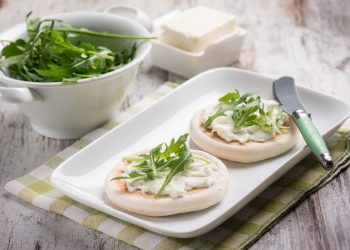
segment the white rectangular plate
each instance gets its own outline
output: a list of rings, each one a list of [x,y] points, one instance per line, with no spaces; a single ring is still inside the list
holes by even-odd
[[[198,110],[208,105],[216,102],[219,97],[237,88],[243,93],[248,92],[256,93],[267,99],[273,99],[272,92],[272,79],[257,74],[230,68],[217,68],[203,73],[189,80],[153,105],[92,143],[60,165],[52,174],[51,180],[54,185],[68,196],[86,205],[97,209],[123,220],[164,235],[178,237],[194,237],[209,231],[230,217],[271,184],[309,153],[309,149],[305,145],[301,137],[295,147],[283,155],[267,160],[250,164],[241,164],[225,161],[230,173],[230,182],[229,189],[223,201],[219,204],[205,210],[172,216],[156,218],[132,214],[113,206],[108,200],[104,193],[103,185],[107,174],[123,156],[145,148],[151,147],[187,132],[191,116]],[[314,123],[324,135],[333,131],[340,126],[349,114],[349,107],[343,102],[329,96],[299,87],[297,88],[305,105],[312,114]],[[196,148],[192,142],[191,147]]]

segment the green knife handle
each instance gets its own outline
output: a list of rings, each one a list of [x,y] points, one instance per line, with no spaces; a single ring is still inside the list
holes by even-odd
[[[296,110],[293,114],[294,119],[305,141],[322,164],[327,170],[333,168],[333,163],[332,158],[328,149],[320,133],[315,126],[307,113],[303,110]]]

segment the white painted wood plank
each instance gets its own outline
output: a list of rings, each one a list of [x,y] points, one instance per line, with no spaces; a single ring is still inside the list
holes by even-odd
[[[0,0],[0,31],[22,21],[28,10],[33,10],[35,15],[40,16],[57,12],[79,10],[99,10],[116,3],[132,5],[141,8],[153,18],[177,8],[187,8],[199,3],[236,14],[240,24],[248,30],[240,61],[235,66],[277,77],[285,74],[292,75],[300,85],[328,93],[349,102],[350,88],[350,48],[349,44],[350,24],[350,6],[346,0],[312,0],[308,1],[294,0],[279,1],[275,0],[225,0],[209,1],[159,0],[123,0],[118,2],[109,0],[90,0],[86,1],[70,0],[23,1],[17,0],[6,1]],[[330,249],[350,249],[350,222],[348,212],[350,208],[350,170],[348,170],[325,187],[305,201],[283,219],[254,245],[251,249],[313,249],[317,248]],[[11,196],[1,189],[0,198],[0,245],[8,249],[135,249],[126,244],[115,240],[105,235],[83,227],[62,217],[41,210]],[[8,181],[25,174],[34,169],[44,161],[69,145],[74,141],[61,141],[45,138],[32,131],[28,120],[16,106],[0,102],[0,185],[3,186]],[[174,75],[153,67],[148,59],[142,66],[138,79],[122,108],[124,109],[151,92],[164,81],[182,79]]]

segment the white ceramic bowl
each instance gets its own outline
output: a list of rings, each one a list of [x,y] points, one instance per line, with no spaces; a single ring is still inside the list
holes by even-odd
[[[119,69],[97,77],[79,80],[76,84],[70,85],[65,85],[61,82],[28,82],[14,79],[7,76],[0,72],[0,93],[3,101],[18,103],[28,117],[30,118],[33,129],[39,133],[50,137],[62,139],[69,139],[81,137],[89,131],[106,122],[111,119],[126,96],[127,91],[135,79],[140,62],[145,58],[150,51],[151,47],[151,42],[144,42],[138,48],[134,59],[129,63]],[[139,36],[150,36],[149,32],[140,24],[127,18],[107,13],[89,12],[73,12],[67,13],[57,14],[50,16],[61,20],[75,27],[84,27],[93,30]],[[25,38],[25,24],[23,23],[3,33],[0,38],[10,40],[14,40],[18,38]],[[116,44],[116,39],[100,38],[94,38],[94,41],[99,44],[104,45],[112,49],[118,46],[126,46],[127,40],[119,40]],[[118,45],[120,41],[122,41],[122,45]]]

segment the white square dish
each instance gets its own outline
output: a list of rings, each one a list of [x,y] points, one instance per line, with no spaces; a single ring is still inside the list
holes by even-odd
[[[167,141],[188,131],[190,118],[195,112],[211,103],[215,103],[222,95],[237,88],[242,92],[251,92],[259,94],[264,98],[273,99],[272,92],[272,83],[274,79],[262,76],[258,74],[230,68],[218,68],[203,73],[189,80],[173,91],[160,99],[158,102],[112,130],[83,149],[56,168],[51,177],[53,185],[67,195],[81,203],[99,210],[123,220],[140,226],[160,234],[176,237],[194,237],[207,232],[225,221],[286,172],[310,152],[301,137],[295,147],[282,155],[260,162],[248,164],[242,164],[224,161],[230,172],[230,182],[229,189],[223,201],[217,205],[201,211],[165,217],[150,217],[133,214],[120,209],[112,205],[105,195],[103,185],[108,172],[114,167],[121,157],[145,148],[157,145],[161,142]],[[315,124],[323,135],[330,133],[339,127],[344,120],[349,116],[350,110],[346,103],[329,96],[298,86],[299,93],[305,105],[311,113]],[[196,147],[191,143],[192,149]]]
[[[216,41],[203,51],[196,53],[189,52],[163,43],[157,40],[152,41],[153,46],[151,52],[152,61],[155,66],[185,77],[189,78],[204,71],[212,68],[226,66],[231,64],[238,60],[246,31],[240,27],[236,27],[236,31]],[[160,31],[160,27],[168,20],[182,12],[178,10],[175,10],[153,21],[154,34],[157,36]]]

